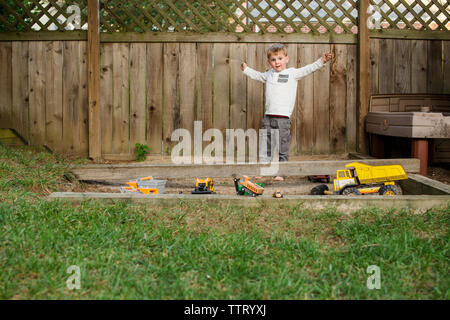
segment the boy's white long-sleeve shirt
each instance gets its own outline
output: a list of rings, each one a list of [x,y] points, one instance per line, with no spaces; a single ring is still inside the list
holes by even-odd
[[[265,115],[278,115],[290,117],[293,111],[297,92],[297,81],[302,78],[318,70],[324,66],[321,58],[314,62],[301,68],[289,68],[279,72],[276,72],[273,68],[263,73],[257,71],[247,66],[244,70],[244,74],[255,80],[265,83],[265,96],[266,100],[265,105],[266,108]]]

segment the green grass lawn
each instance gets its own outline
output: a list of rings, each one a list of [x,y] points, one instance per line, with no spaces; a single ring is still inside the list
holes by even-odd
[[[212,205],[206,202],[195,203],[182,201],[169,206],[137,205],[124,202],[108,203],[97,201],[85,201],[78,205],[46,199],[46,195],[70,183],[69,161],[44,152],[0,146],[0,299],[368,299],[450,299],[449,257],[449,208],[442,210],[432,210],[419,214],[407,211],[362,210],[348,216],[331,209],[316,211],[299,210],[296,206],[276,203],[255,208],[244,208],[224,203]],[[369,275],[366,268],[371,265],[379,266],[381,273],[381,289],[368,290],[366,284]],[[66,282],[71,275],[66,271],[70,265],[77,265],[81,270],[80,290],[68,290]]]

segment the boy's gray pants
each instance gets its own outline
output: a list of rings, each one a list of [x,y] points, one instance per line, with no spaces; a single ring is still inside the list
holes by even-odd
[[[290,131],[290,119],[286,118],[269,116],[265,115],[262,122],[262,129],[263,129],[260,133],[260,162],[276,161],[278,159],[272,159],[272,155],[275,155],[276,151],[275,149],[278,149],[279,157],[280,162],[284,161],[288,161],[289,157]],[[265,142],[267,146],[265,149],[263,145]],[[278,135],[276,131],[276,130],[278,130]],[[265,133],[267,135],[264,137]]]

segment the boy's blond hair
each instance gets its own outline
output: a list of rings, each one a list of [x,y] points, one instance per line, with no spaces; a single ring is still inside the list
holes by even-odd
[[[287,55],[287,51],[286,46],[280,43],[275,43],[270,46],[267,52],[267,58],[270,59],[270,56],[273,54],[275,54],[281,51],[286,57]]]

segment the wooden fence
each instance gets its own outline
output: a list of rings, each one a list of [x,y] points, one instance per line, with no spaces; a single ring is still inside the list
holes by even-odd
[[[177,128],[187,128],[192,134],[194,120],[202,120],[203,130],[216,127],[225,133],[225,128],[260,129],[264,105],[263,85],[244,76],[240,68],[240,62],[244,60],[259,71],[267,68],[265,52],[269,44],[207,43],[102,43],[100,58],[100,109],[102,129],[102,153],[107,158],[127,158],[134,150],[135,143],[148,144],[152,154],[168,153],[173,145],[170,141],[172,131]],[[12,121],[15,130],[33,145],[44,144],[56,151],[84,155],[88,150],[87,51],[86,41],[17,41],[11,42],[0,42],[0,68],[5,71],[0,90],[2,126],[8,126]],[[290,66],[300,66],[315,61],[324,52],[331,50],[336,53],[336,61],[319,71],[299,81],[298,97],[292,120],[291,153],[342,153],[355,147],[348,144],[354,143],[356,120],[356,46],[341,44],[288,44]]]
[[[450,38],[448,6],[432,2],[403,0],[386,6],[378,0],[370,2],[381,7],[382,29],[370,32],[370,61],[368,69],[360,62],[365,59],[363,50],[358,56],[358,46],[362,46],[356,35],[358,1],[332,0],[332,7],[321,1],[299,1],[300,8],[291,1],[256,1],[230,0],[233,10],[222,6],[227,1],[219,1],[222,11],[209,5],[207,1],[145,1],[145,11],[138,11],[114,1],[101,0],[100,6],[99,87],[98,111],[101,136],[101,156],[107,159],[132,159],[136,142],[149,145],[151,154],[169,154],[174,143],[169,140],[175,128],[187,128],[192,134],[194,120],[201,120],[204,128],[259,129],[264,110],[264,90],[262,84],[246,78],[240,69],[240,62],[245,61],[259,71],[267,67],[265,51],[272,42],[287,43],[291,67],[299,67],[314,61],[327,51],[334,51],[336,58],[323,69],[299,81],[296,106],[291,121],[291,154],[334,154],[359,150],[365,108],[357,98],[367,100],[361,79],[370,76],[371,87],[368,93],[449,93]],[[0,35],[0,127],[14,128],[30,145],[44,145],[58,152],[82,156],[89,156],[90,130],[89,125],[90,111],[87,32],[80,30],[59,32],[51,31],[65,29],[68,14],[61,20],[54,15],[45,21],[41,20],[54,6],[60,16],[67,12],[71,1],[40,1],[38,13],[31,15],[33,8],[22,5],[20,12],[11,10],[13,1],[0,0],[7,14],[0,17]],[[87,26],[87,1],[81,1],[81,26]],[[418,6],[422,9],[409,18],[405,13]],[[240,9],[241,15],[235,15],[235,8]]]
[[[87,43],[80,41],[17,41],[12,42],[0,42],[0,70],[2,70],[2,82],[0,86],[0,123],[2,127],[12,127],[31,145],[45,145],[58,152],[86,156],[88,148],[88,129],[87,68]]]
[[[412,93],[450,93],[450,41],[428,40],[409,40],[387,39],[372,39],[370,45],[371,75],[371,94]]]

